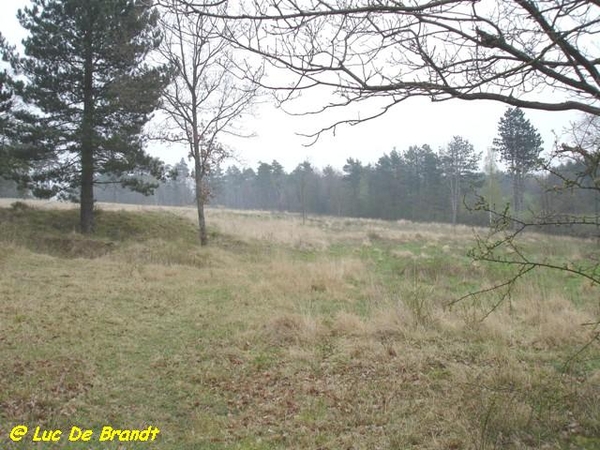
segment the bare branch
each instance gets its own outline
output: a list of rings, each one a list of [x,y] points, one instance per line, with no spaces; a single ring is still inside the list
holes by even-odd
[[[292,93],[320,86],[329,87],[336,100],[316,106],[312,113],[336,106],[343,107],[381,97],[394,97],[385,110],[412,96],[428,96],[433,102],[456,98],[467,100],[494,100],[516,107],[552,111],[576,110],[600,116],[600,56],[594,43],[600,31],[600,7],[598,3],[581,0],[520,0],[490,3],[461,0],[442,0],[399,2],[364,2],[357,0],[256,1],[250,6],[231,2],[218,8],[190,0],[175,0],[178,8],[189,13],[222,21],[228,30],[236,25],[238,32],[223,35],[235,47],[262,57],[275,69],[282,69],[295,77],[287,83],[272,87],[284,92],[281,101],[293,99]],[[308,135],[317,139],[323,131],[334,130],[341,124],[353,124],[373,117],[363,119],[345,119]],[[547,87],[561,95],[547,95]]]

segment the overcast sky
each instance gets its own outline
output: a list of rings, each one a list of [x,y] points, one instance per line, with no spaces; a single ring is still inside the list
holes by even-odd
[[[382,155],[396,149],[401,151],[412,145],[428,144],[435,150],[448,143],[455,134],[470,140],[478,151],[485,152],[496,135],[498,122],[507,107],[499,103],[482,101],[470,102],[455,100],[434,104],[423,98],[414,98],[401,103],[381,118],[352,127],[342,126],[338,128],[335,137],[330,133],[326,134],[315,144],[309,147],[304,146],[311,141],[296,134],[316,132],[325,124],[323,118],[290,116],[268,103],[257,106],[250,117],[241,124],[245,132],[254,133],[257,137],[242,139],[229,137],[223,140],[236,152],[239,161],[235,163],[255,168],[259,161],[269,162],[276,158],[289,172],[302,161],[308,159],[315,167],[322,168],[328,164],[340,170],[349,156],[365,163],[374,163]],[[569,123],[578,117],[576,113],[526,111],[526,115],[543,136],[545,149],[550,151],[555,140],[553,132],[560,134]],[[2,0],[2,14],[0,18],[0,29],[10,43],[17,44],[26,36],[16,18],[17,10],[28,4],[28,0]],[[172,164],[187,156],[185,149],[157,144],[151,144],[149,152]],[[314,99],[306,96],[302,102],[318,107],[323,100],[322,95],[314,95]]]

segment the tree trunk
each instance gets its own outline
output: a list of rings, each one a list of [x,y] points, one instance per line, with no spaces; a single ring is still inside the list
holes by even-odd
[[[490,209],[488,213],[490,228],[493,224],[493,212],[491,211],[495,210],[495,200],[496,200],[494,196],[494,181],[493,176],[494,178],[493,172],[490,171],[487,176],[488,176],[488,189],[489,203]]]
[[[306,217],[305,207],[304,188],[303,182],[302,181],[300,197],[301,207],[302,219],[302,223],[304,226]]]
[[[195,91],[191,92],[192,116],[192,144],[191,148],[194,159],[194,165],[195,191],[199,228],[199,237],[201,246],[206,246],[208,242],[204,209],[205,203],[205,194],[203,184],[205,173],[203,155],[201,149],[201,137],[198,132],[198,120],[197,99]]]
[[[205,215],[204,211],[205,201],[205,195],[203,186],[204,176],[204,171],[202,165],[199,140],[196,136],[194,145],[195,175],[195,181],[196,201],[198,218],[199,228],[199,237],[201,246],[206,246],[208,243]],[[195,131],[193,135],[197,135]]]
[[[208,242],[204,210],[205,202],[205,194],[203,186],[204,176],[204,171],[202,166],[199,140],[196,139],[194,147],[195,174],[196,201],[199,225],[199,237],[201,246],[206,246]]]
[[[199,225],[199,237],[201,246],[206,246],[208,243],[205,215],[204,212],[204,203],[205,205],[202,183],[202,176],[196,175],[196,195],[197,209]]]
[[[93,150],[94,142],[93,135],[94,131],[93,120],[94,111],[93,84],[93,56],[91,48],[91,37],[89,33],[85,37],[86,52],[84,66],[84,97],[81,145],[81,182],[80,205],[80,224],[81,232],[85,234],[93,233],[94,227],[94,197],[93,193],[94,159]]]
[[[523,175],[519,171],[515,171],[513,178],[513,217],[520,220],[523,207]],[[517,223],[513,220],[513,227],[516,228],[517,227]]]
[[[452,225],[455,227],[457,224],[458,208],[460,197],[460,193],[459,180],[457,176],[453,174],[450,181],[451,197],[452,221]]]

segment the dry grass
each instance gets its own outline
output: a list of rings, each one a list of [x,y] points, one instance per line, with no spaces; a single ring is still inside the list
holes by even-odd
[[[174,221],[174,216],[194,218],[193,209],[125,207],[129,213],[99,215],[99,221],[122,221],[122,232],[85,238],[71,232],[47,229],[44,243],[30,244],[26,226],[0,222],[3,245],[0,254],[0,422],[0,446],[7,445],[6,430],[19,423],[68,429],[73,423],[95,429],[107,424],[125,428],[155,425],[161,429],[159,448],[258,449],[381,449],[596,448],[600,445],[600,349],[596,342],[576,354],[591,338],[592,330],[582,324],[598,320],[598,289],[562,275],[537,273],[517,287],[511,299],[482,321],[498,297],[491,295],[448,307],[448,299],[507,275],[503,268],[473,264],[464,256],[473,234],[467,229],[339,218],[318,218],[303,226],[297,216],[209,209],[209,223],[214,229],[212,246],[197,247],[192,223]],[[580,258],[594,250],[584,241],[527,235],[531,246],[554,257]],[[55,247],[55,239],[66,246],[77,240],[78,250],[64,251]],[[124,231],[145,225],[152,232],[130,235]],[[146,210],[159,209],[166,214],[146,215]],[[105,212],[123,205],[100,205]]]

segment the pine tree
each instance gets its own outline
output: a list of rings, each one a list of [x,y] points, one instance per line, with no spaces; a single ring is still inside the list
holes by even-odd
[[[343,180],[347,187],[347,194],[349,207],[346,213],[354,217],[360,217],[363,207],[361,203],[361,181],[364,177],[364,173],[365,169],[361,162],[357,159],[352,158],[348,158],[345,165],[343,167]]]
[[[18,12],[19,23],[31,34],[23,42],[26,55],[20,65],[27,80],[23,99],[38,112],[27,133],[28,150],[19,156],[28,161],[34,170],[21,181],[33,187],[34,196],[50,197],[59,194],[64,198],[79,199],[81,232],[92,233],[94,224],[94,184],[98,176],[111,173],[122,185],[145,194],[157,185],[143,181],[141,175],[149,173],[159,177],[162,167],[161,163],[144,152],[143,128],[158,105],[165,78],[161,67],[148,67],[147,54],[158,46],[161,35],[156,31],[157,13],[148,2],[132,0],[32,0],[32,6]]]
[[[268,210],[273,208],[273,180],[272,167],[269,163],[259,162],[256,173],[256,185],[259,197],[259,206],[261,209]]]
[[[535,128],[524,115],[523,111],[519,108],[509,108],[500,120],[498,130],[499,136],[493,140],[495,150],[499,151],[503,159],[507,164],[507,168],[512,177],[513,183],[513,212],[517,218],[523,210],[524,188],[524,183],[526,175],[539,166],[539,155],[542,149],[542,139]]]
[[[440,208],[440,200],[441,170],[439,157],[433,151],[429,145],[425,144],[421,146],[410,146],[404,153],[404,159],[406,170],[407,206],[410,212],[408,218],[412,220],[439,220],[436,213]]]
[[[314,203],[314,196],[316,189],[316,173],[313,167],[309,161],[305,160],[304,162],[300,163],[292,173],[291,175],[293,180],[295,181],[297,198],[300,204],[300,209],[302,213],[302,218],[303,224],[305,224],[308,211],[309,211],[311,203]]]
[[[284,188],[286,173],[283,167],[276,159],[271,162],[272,174],[273,185],[275,200],[275,206],[279,211],[283,211],[284,207]]]
[[[376,216],[384,219],[393,220],[405,217],[406,209],[406,205],[405,198],[407,193],[406,182],[406,165],[402,155],[394,149],[390,154],[384,154],[378,161],[375,167],[374,182],[374,189],[372,202],[377,204]]]

